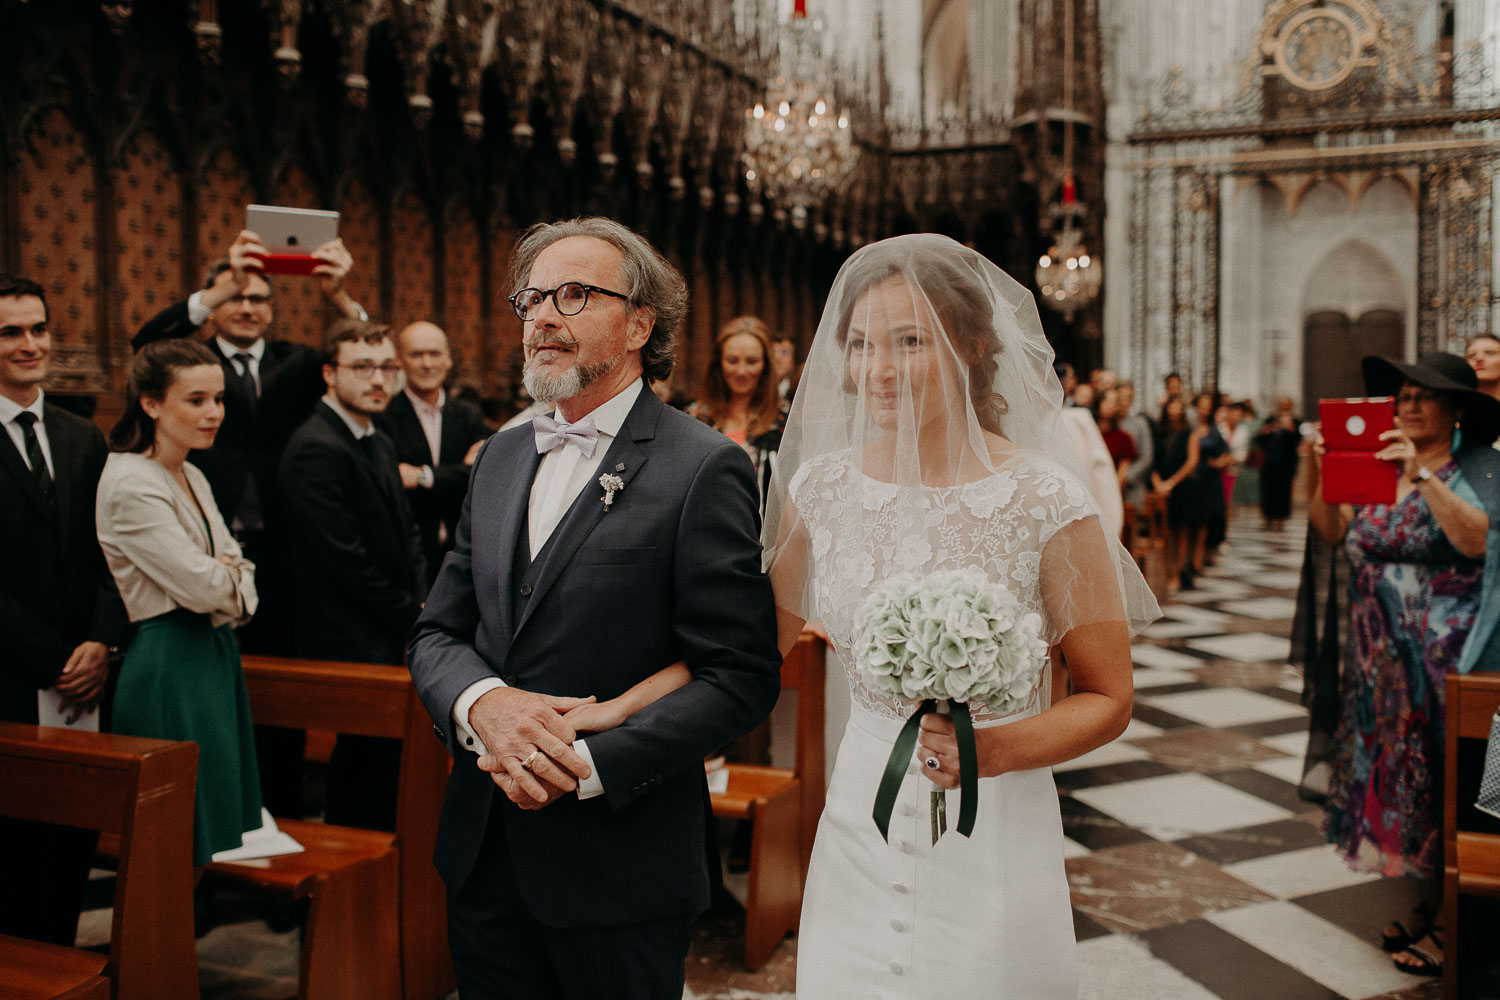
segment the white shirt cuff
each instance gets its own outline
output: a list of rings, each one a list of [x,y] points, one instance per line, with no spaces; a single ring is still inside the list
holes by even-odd
[[[452,711],[455,734],[460,745],[481,756],[486,755],[488,751],[478,736],[469,725],[469,714],[476,701],[484,694],[493,689],[507,686],[497,677],[490,677],[476,681],[463,690],[455,701]]]
[[[573,748],[588,765],[591,773],[589,777],[578,782],[577,795],[580,800],[596,797],[604,794],[604,788],[596,765],[584,739],[580,738],[575,740]]]
[[[186,302],[189,321],[194,327],[202,327],[207,321],[211,314],[211,310],[202,304],[202,290],[191,293]]]

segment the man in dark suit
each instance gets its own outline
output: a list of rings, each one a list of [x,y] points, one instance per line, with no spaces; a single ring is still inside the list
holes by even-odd
[[[129,634],[126,615],[100,548],[95,528],[95,493],[108,448],[95,425],[45,401],[41,384],[48,374],[51,344],[44,289],[26,278],[0,274],[0,447],[0,545],[6,554],[0,574],[0,633],[5,647],[0,659],[0,720],[37,724],[40,691],[62,699],[71,710],[97,704],[104,692],[111,664]],[[72,946],[94,835],[73,828],[0,820],[0,839],[14,863],[5,866],[6,902],[0,906],[0,931]]]
[[[470,470],[479,444],[490,434],[477,407],[448,395],[443,387],[453,365],[445,331],[431,322],[419,321],[406,326],[396,337],[397,358],[407,378],[404,391],[395,395],[384,412],[376,417],[376,425],[393,441],[402,483],[420,532],[427,573],[423,587],[430,587],[445,554],[452,546]]]
[[[512,303],[522,320],[528,392],[556,403],[556,414],[490,438],[478,456],[457,534],[414,632],[407,659],[420,695],[455,757],[434,859],[448,886],[450,943],[465,1000],[488,998],[681,997],[690,920],[710,903],[705,833],[709,812],[702,756],[752,729],[770,712],[780,689],[772,596],[761,570],[755,479],[743,448],[658,400],[644,382],[669,376],[686,297],[682,278],[645,240],[609,219],[587,219],[533,228],[515,250]],[[683,675],[660,698],[627,705],[644,680],[677,671]],[[579,708],[602,709],[580,739],[566,713]],[[596,696],[602,704],[579,706],[577,696]]]
[[[277,479],[287,518],[298,596],[294,622],[296,656],[401,666],[407,637],[421,607],[425,576],[419,540],[397,471],[396,457],[388,439],[376,429],[373,418],[387,407],[399,370],[387,326],[345,319],[331,328],[325,340],[323,376],[328,390],[312,414],[292,436],[282,456]],[[340,737],[330,762],[326,816],[330,822],[384,829],[393,829],[399,741],[363,737]]]

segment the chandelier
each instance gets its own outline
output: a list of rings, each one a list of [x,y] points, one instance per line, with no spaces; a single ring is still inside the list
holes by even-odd
[[[805,0],[796,0],[791,22],[781,34],[778,55],[778,74],[768,88],[766,97],[747,110],[745,149],[742,158],[747,186],[753,194],[763,190],[776,207],[775,218],[784,219],[789,208],[793,226],[800,230],[806,226],[809,208],[818,206],[845,180],[857,161],[859,152],[853,141],[848,109],[837,110],[834,89],[823,77],[824,62],[815,28],[808,23]]]
[[[1084,208],[1077,200],[1074,180],[1070,174],[1064,177],[1061,204],[1054,207],[1053,212],[1059,223],[1056,241],[1037,262],[1036,279],[1043,301],[1070,319],[1075,311],[1086,307],[1098,296],[1102,281],[1102,262],[1090,253],[1082,240],[1079,225]]]
[[[1074,0],[1065,0],[1063,7],[1064,30],[1063,69],[1063,171],[1060,202],[1052,205],[1050,213],[1056,227],[1053,246],[1038,261],[1035,278],[1044,302],[1070,320],[1076,311],[1085,308],[1098,297],[1102,281],[1102,263],[1097,254],[1091,256],[1082,239],[1081,223],[1086,213],[1085,205],[1078,201],[1073,170],[1074,74],[1073,55],[1074,51],[1073,24]],[[1043,118],[1042,129],[1048,128]]]

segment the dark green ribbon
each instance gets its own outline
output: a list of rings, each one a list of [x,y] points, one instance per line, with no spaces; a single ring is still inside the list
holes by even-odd
[[[936,708],[934,700],[924,700],[903,726],[895,741],[877,792],[873,813],[875,823],[887,843],[890,820],[907,768],[915,749],[922,717]],[[977,751],[971,716],[966,703],[956,702],[951,705],[959,754],[961,802],[957,832],[966,837],[971,836],[977,814]]]

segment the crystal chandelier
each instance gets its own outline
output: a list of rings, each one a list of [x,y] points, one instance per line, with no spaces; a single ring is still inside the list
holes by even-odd
[[[783,219],[788,209],[795,229],[806,226],[809,208],[818,206],[842,183],[857,162],[859,151],[853,142],[848,110],[834,110],[836,102],[833,88],[823,77],[824,62],[815,28],[808,22],[804,0],[796,0],[790,25],[781,33],[778,57],[779,70],[764,99],[747,110],[745,149],[742,158],[746,183],[752,193],[763,190],[776,207],[775,216]]]
[[[1091,255],[1083,242],[1080,225],[1086,213],[1085,205],[1078,201],[1073,170],[1073,93],[1074,77],[1073,0],[1066,0],[1063,6],[1064,28],[1063,73],[1063,171],[1060,202],[1051,207],[1051,215],[1057,228],[1054,243],[1037,263],[1036,282],[1042,294],[1042,301],[1071,320],[1076,311],[1085,308],[1098,297],[1102,281],[1102,262],[1097,255]]]
[[[1037,263],[1036,280],[1044,302],[1070,319],[1076,310],[1084,308],[1098,296],[1102,280],[1102,262],[1090,254],[1082,239],[1078,224],[1083,214],[1083,206],[1077,201],[1074,181],[1070,173],[1064,179],[1061,205],[1054,206],[1054,215],[1060,220],[1056,241]]]

